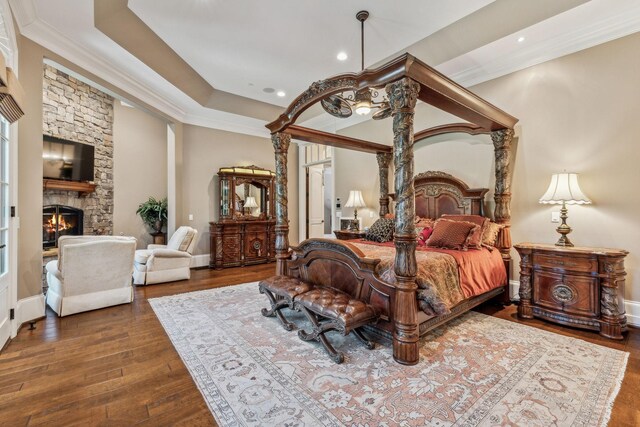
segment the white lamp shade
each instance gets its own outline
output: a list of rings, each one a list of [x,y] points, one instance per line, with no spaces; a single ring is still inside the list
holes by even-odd
[[[359,208],[366,207],[361,191],[357,190],[351,190],[349,194],[349,197],[345,205],[345,207],[350,207]]]
[[[551,180],[550,184],[545,194],[540,198],[539,203],[548,204],[559,204],[563,203],[570,204],[592,204],[591,200],[584,195],[578,184],[578,175],[574,173],[560,173],[558,174],[553,174]]]
[[[258,206],[256,202],[255,197],[251,196],[247,196],[244,204],[244,208],[257,208]]]

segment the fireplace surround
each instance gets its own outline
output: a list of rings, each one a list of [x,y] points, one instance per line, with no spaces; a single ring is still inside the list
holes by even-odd
[[[43,249],[48,249],[57,247],[57,243],[60,236],[69,235],[83,235],[83,210],[69,206],[59,205],[48,205],[43,207],[43,219],[42,223],[43,231]]]

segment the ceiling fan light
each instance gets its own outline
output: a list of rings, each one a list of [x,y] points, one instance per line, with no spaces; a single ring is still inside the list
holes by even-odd
[[[370,113],[371,111],[371,106],[369,103],[365,102],[360,102],[354,106],[354,109],[357,115],[366,115]]]

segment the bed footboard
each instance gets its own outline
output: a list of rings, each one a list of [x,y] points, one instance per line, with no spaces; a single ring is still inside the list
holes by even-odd
[[[393,317],[393,307],[395,307],[395,287],[381,280],[375,273],[375,269],[380,260],[368,258],[356,247],[343,241],[317,238],[304,240],[298,247],[292,247],[291,257],[288,261],[286,269],[288,276],[295,277],[318,286],[328,286],[341,290],[354,298],[362,300],[375,307],[381,315],[377,326],[392,333]]]

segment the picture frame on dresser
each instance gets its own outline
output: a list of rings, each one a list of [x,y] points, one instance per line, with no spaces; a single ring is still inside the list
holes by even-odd
[[[348,230],[351,224],[354,219],[353,217],[340,217],[339,220],[340,230]],[[358,218],[359,230],[363,230],[362,223],[362,218],[360,217]]]

